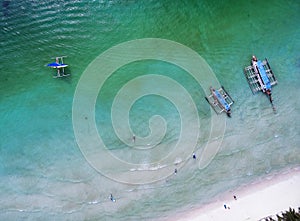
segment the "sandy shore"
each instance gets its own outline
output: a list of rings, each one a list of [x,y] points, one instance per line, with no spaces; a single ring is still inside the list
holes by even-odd
[[[228,221],[257,221],[271,215],[274,215],[287,210],[291,207],[297,209],[300,205],[300,169],[299,167],[283,173],[267,177],[260,181],[243,187],[234,191],[229,192],[220,197],[213,203],[183,214],[181,213],[170,219],[170,220],[189,221]],[[226,205],[227,209],[223,206]],[[234,198],[236,195],[236,201]]]

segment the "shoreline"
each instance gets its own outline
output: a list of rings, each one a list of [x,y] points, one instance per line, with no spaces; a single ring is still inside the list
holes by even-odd
[[[166,219],[167,221],[171,220],[184,221],[217,221],[221,220],[242,221],[253,221],[264,220],[263,218],[270,216],[275,216],[280,213],[289,210],[290,207],[296,210],[300,207],[300,166],[284,170],[274,174],[270,174],[246,185],[243,185],[233,190],[229,190],[225,193],[218,196],[210,203],[186,211],[182,211],[172,215]],[[236,195],[236,201],[234,198]],[[226,205],[226,210],[224,206],[224,205]]]

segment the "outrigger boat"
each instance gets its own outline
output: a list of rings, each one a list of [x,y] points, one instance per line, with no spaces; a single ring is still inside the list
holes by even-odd
[[[272,86],[277,84],[278,83],[276,78],[271,68],[267,59],[266,57],[264,61],[257,60],[256,56],[252,56],[251,65],[244,68],[244,73],[249,85],[252,92],[254,94],[259,91],[261,91],[267,95],[273,108],[274,111],[276,109],[273,105],[273,101],[272,97],[271,88]]]
[[[212,87],[210,87],[210,92],[211,92],[210,96],[206,97],[205,97],[207,101],[211,106],[217,114],[219,114],[223,112],[226,112],[227,116],[230,117],[231,117],[231,106],[234,102],[232,98],[230,96],[226,91],[223,86],[220,89],[216,90]]]
[[[71,74],[65,74],[65,68],[69,66],[68,65],[63,63],[63,58],[67,57],[65,56],[60,56],[62,57],[57,57],[55,58],[55,62],[54,62],[47,64],[47,66],[57,70],[57,72],[56,76],[53,76],[53,78],[57,78],[69,76]]]

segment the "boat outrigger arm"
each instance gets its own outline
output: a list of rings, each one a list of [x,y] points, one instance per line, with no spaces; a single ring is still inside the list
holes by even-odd
[[[63,58],[67,56],[60,56],[62,57],[57,57],[55,58],[55,62],[54,62],[47,64],[47,66],[57,70],[57,72],[56,76],[53,76],[53,78],[65,77],[71,75],[69,74],[65,74],[65,68],[69,66],[68,65],[63,63]]]
[[[271,94],[271,88],[272,86],[277,84],[278,83],[276,78],[271,68],[267,59],[266,57],[264,61],[257,60],[256,56],[252,56],[251,65],[244,68],[244,73],[249,85],[252,92],[254,94],[259,91],[261,91],[266,94],[269,98],[269,99],[272,105],[274,103],[273,102]]]
[[[231,106],[234,102],[232,98],[230,96],[226,91],[223,86],[220,89],[216,90],[214,88],[210,87],[210,92],[211,92],[210,96],[206,97],[205,97],[207,101],[211,106],[217,114],[219,114],[223,112],[226,112],[227,116],[230,117],[231,117]]]

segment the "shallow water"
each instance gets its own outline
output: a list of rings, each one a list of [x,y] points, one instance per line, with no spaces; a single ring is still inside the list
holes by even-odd
[[[299,94],[300,37],[299,18],[300,4],[296,1],[247,1],[237,4],[233,1],[110,1],[2,1],[1,7],[0,104],[0,220],[84,220],[130,220],[153,219],[165,217],[177,211],[207,202],[218,194],[282,169],[300,164],[299,133],[299,100],[295,95]],[[119,43],[140,38],[162,38],[178,42],[189,47],[203,57],[210,66],[220,82],[229,91],[235,102],[231,119],[226,119],[226,130],[220,150],[209,165],[201,171],[198,167],[198,160],[184,159],[178,173],[155,183],[142,185],[123,184],[104,176],[92,167],[84,157],[76,142],[72,122],[72,104],[76,87],[85,69],[100,54]],[[164,168],[175,169],[174,161],[169,161],[160,167],[144,168],[149,162],[156,161],[174,150],[174,144],[180,135],[180,115],[174,104],[163,97],[153,95],[137,100],[129,115],[130,123],[136,137],[149,135],[148,121],[151,116],[160,115],[168,122],[165,136],[159,146],[150,150],[151,154],[126,146],[116,135],[111,124],[110,108],[117,91],[128,81],[142,75],[158,74],[170,77],[182,85],[194,100],[199,116],[201,128],[195,151],[200,157],[210,132],[210,119],[212,114],[204,98],[204,91],[188,73],[175,65],[160,61],[148,60],[131,63],[119,69],[106,81],[97,99],[95,119],[98,131],[109,150],[123,160],[143,165],[138,168],[137,175],[143,177],[143,170],[153,170],[154,177]],[[274,104],[278,112],[274,114],[267,98],[262,94],[252,95],[243,74],[243,67],[248,64],[252,53],[262,59],[267,56],[279,83],[273,89]],[[71,77],[62,79],[52,79],[52,71],[43,65],[53,61],[52,56],[67,55],[65,62],[70,64]],[[141,90],[157,87],[159,82],[153,81],[139,86]],[[122,168],[113,168],[114,162],[108,162],[109,172],[122,174]],[[111,192],[118,199],[114,204],[107,198]],[[187,151],[193,141],[186,140]],[[131,142],[131,136],[126,142]]]

